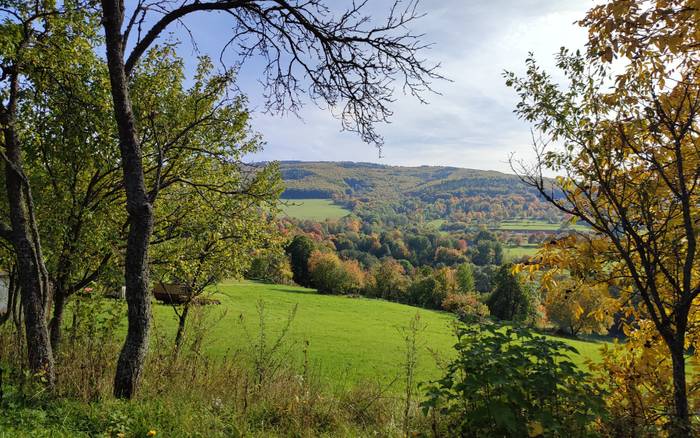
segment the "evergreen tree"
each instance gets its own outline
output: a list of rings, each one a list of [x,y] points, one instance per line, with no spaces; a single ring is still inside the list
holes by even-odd
[[[458,286],[458,290],[463,293],[472,292],[475,290],[475,283],[472,265],[468,263],[463,263],[457,268],[456,273],[457,282]]]
[[[311,287],[308,263],[310,257],[315,248],[314,242],[308,237],[303,235],[299,235],[294,237],[290,244],[287,246],[286,251],[290,258],[291,267],[293,275],[294,282],[302,286]]]
[[[530,312],[530,303],[528,297],[517,278],[512,272],[512,264],[507,264],[500,267],[495,279],[495,288],[487,302],[491,314],[499,319],[509,321],[522,321],[526,320]]]

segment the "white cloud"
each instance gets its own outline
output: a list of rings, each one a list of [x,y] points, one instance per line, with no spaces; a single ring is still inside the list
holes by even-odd
[[[512,112],[516,102],[514,92],[505,86],[501,73],[506,69],[522,73],[525,58],[531,50],[546,68],[553,71],[553,56],[561,46],[581,48],[585,42],[585,31],[574,24],[593,3],[567,0],[504,0],[482,1],[454,0],[424,0],[422,7],[428,14],[412,30],[426,34],[427,40],[436,43],[427,54],[432,61],[443,62],[442,73],[454,81],[435,84],[441,95],[428,96],[431,105],[423,105],[409,97],[400,96],[393,108],[395,112],[390,124],[378,128],[385,138],[382,160],[373,146],[362,143],[356,135],[340,131],[340,123],[327,112],[309,105],[300,112],[303,121],[293,116],[275,117],[256,112],[253,118],[254,129],[262,133],[267,142],[266,150],[254,158],[270,160],[339,160],[368,161],[406,165],[444,165],[508,171],[507,159],[511,151],[526,157],[530,149],[530,130],[526,124],[516,119]],[[242,71],[242,89],[249,95],[254,108],[260,111],[262,90],[255,84],[256,64]],[[379,17],[383,16],[390,0],[374,0],[371,4],[373,12]],[[210,29],[223,25],[220,18],[208,21],[201,18],[194,22],[195,29],[205,25]],[[215,48],[217,32],[210,32],[202,45]]]

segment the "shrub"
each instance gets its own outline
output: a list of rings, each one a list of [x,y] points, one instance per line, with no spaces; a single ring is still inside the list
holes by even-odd
[[[289,259],[285,255],[275,251],[261,251],[255,254],[251,262],[251,266],[246,274],[247,278],[273,284],[292,284],[293,276]]]
[[[335,253],[323,253],[319,251],[314,251],[309,258],[309,271],[312,285],[317,288],[319,292],[326,293],[357,293],[364,287],[365,279],[365,275],[357,261],[341,261]]]
[[[487,306],[482,302],[477,294],[473,293],[466,293],[464,294],[450,294],[442,301],[442,308],[450,312],[457,314],[460,319],[464,321],[469,321],[482,320],[490,314]]]
[[[480,325],[470,325],[457,328],[458,341],[455,347],[458,356],[448,365],[446,376],[427,387],[426,400],[421,404],[425,415],[432,413],[439,422],[435,427],[445,429],[450,436],[490,437],[495,436],[523,437],[534,436],[582,437],[595,435],[594,425],[605,411],[600,388],[591,382],[591,376],[570,361],[568,355],[577,353],[574,348],[562,342],[535,335],[525,329]]]

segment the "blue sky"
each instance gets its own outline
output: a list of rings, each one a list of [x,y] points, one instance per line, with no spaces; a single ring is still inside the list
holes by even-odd
[[[391,123],[378,127],[385,140],[381,158],[375,147],[364,143],[354,134],[340,131],[340,122],[329,113],[308,103],[297,116],[271,116],[263,113],[262,87],[256,82],[261,69],[254,63],[246,65],[240,73],[238,81],[242,92],[248,95],[253,114],[253,128],[262,134],[267,143],[264,151],[252,158],[262,160],[336,160],[363,161],[403,165],[440,165],[509,171],[507,160],[510,153],[526,158],[530,151],[530,131],[528,125],[516,119],[512,112],[516,101],[513,91],[505,87],[501,74],[506,69],[521,72],[527,55],[531,50],[544,66],[553,70],[552,60],[559,47],[582,48],[585,42],[585,31],[574,24],[593,3],[585,0],[423,0],[419,8],[428,15],[415,23],[412,31],[423,34],[435,45],[425,55],[430,61],[443,63],[441,73],[453,81],[434,84],[440,95],[428,95],[429,105],[424,105],[409,97],[398,94]],[[198,42],[198,51],[217,56],[228,32],[227,17],[207,13],[189,18],[186,23]],[[369,0],[370,16],[380,18],[385,16],[391,0]],[[196,53],[181,29],[172,29],[174,35],[184,40],[179,53],[187,59],[193,60]],[[328,0],[330,4],[339,5],[348,0]]]

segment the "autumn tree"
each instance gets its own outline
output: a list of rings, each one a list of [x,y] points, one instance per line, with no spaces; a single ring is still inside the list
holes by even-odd
[[[698,111],[700,107],[700,64],[698,60],[699,10],[695,1],[634,2],[613,0],[592,8],[581,23],[589,29],[588,51],[584,54],[562,51],[556,62],[566,78],[566,85],[559,85],[530,58],[527,62],[527,74],[523,79],[507,73],[507,81],[521,96],[517,114],[535,125],[536,162],[513,164],[523,180],[537,189],[551,203],[564,212],[591,225],[595,237],[580,236],[576,245],[561,244],[572,248],[565,259],[550,259],[550,267],[556,267],[571,259],[586,260],[585,278],[589,284],[606,283],[620,292],[619,301],[633,321],[628,331],[650,320],[655,330],[649,342],[661,342],[671,364],[673,380],[673,409],[667,417],[669,435],[681,437],[693,435],[689,410],[686,359],[687,348],[696,342],[698,315],[697,298],[700,293],[698,234],[700,195],[700,150],[698,146]],[[554,181],[544,178],[545,171],[560,175]],[[612,70],[610,63],[618,59],[620,67]]]
[[[548,291],[544,303],[547,319],[561,330],[567,332],[574,337],[580,334],[607,334],[608,329],[614,324],[614,307],[608,307],[610,298],[607,289],[607,285],[598,285],[598,287],[580,282],[574,279],[569,278],[558,282],[558,286]]]
[[[335,294],[350,293],[359,293],[365,285],[365,275],[357,261],[347,261],[341,260],[334,252],[323,252],[316,250],[312,252],[309,261],[309,272],[312,286],[318,289],[319,292]]]
[[[372,285],[372,294],[383,299],[395,301],[400,300],[404,295],[409,283],[402,265],[393,258],[386,258],[373,270],[372,275],[374,281]]]

